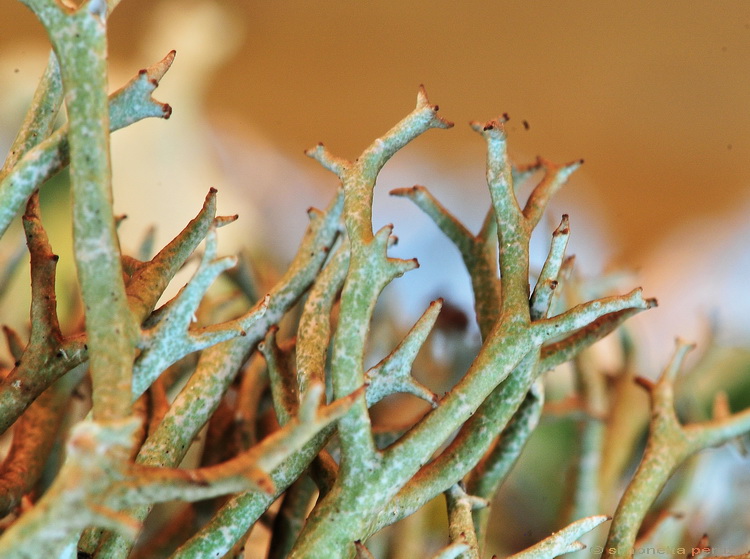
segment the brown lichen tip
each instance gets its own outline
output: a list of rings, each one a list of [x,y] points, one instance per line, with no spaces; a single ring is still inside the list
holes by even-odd
[[[510,118],[507,113],[503,113],[502,115],[486,122],[472,121],[469,124],[472,129],[478,132],[486,132],[494,130],[504,132],[504,125]]]
[[[160,81],[171,66],[174,60],[176,54],[176,50],[171,50],[163,59],[145,70],[154,86],[158,86]],[[144,72],[142,69],[139,73],[140,75]]]
[[[633,381],[639,386],[643,388],[648,392],[652,392],[655,386],[655,384],[651,380],[641,376],[636,376]]]
[[[420,84],[419,86],[417,100],[417,106],[429,106],[429,102],[428,98],[424,84]]]
[[[323,142],[318,142],[314,147],[308,148],[302,151],[307,157],[315,158],[316,154],[321,151],[324,147],[324,146]]]

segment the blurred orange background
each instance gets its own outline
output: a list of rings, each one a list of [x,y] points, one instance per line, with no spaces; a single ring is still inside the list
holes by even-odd
[[[445,2],[388,0],[376,2],[222,2],[245,32],[240,47],[210,86],[208,101],[258,127],[282,149],[296,156],[319,139],[351,158],[409,108],[418,85],[425,83],[432,101],[442,104],[444,115],[461,126],[447,141],[436,133],[419,142],[423,150],[438,149],[444,166],[470,152],[481,161],[481,145],[463,123],[508,112],[516,126],[511,129],[514,150],[563,162],[581,157],[587,161],[577,188],[592,188],[616,234],[624,261],[638,265],[638,251],[680,221],[731,209],[738,197],[748,195],[750,182],[750,4],[741,1],[697,2],[670,1],[598,2]],[[111,58],[130,58],[159,1],[124,0],[111,17]],[[42,29],[20,2],[5,2],[0,23],[0,48],[32,37],[45,40]],[[179,45],[165,44],[140,64],[150,63]],[[174,71],[191,61],[178,59]],[[527,120],[531,128],[525,132],[520,121]]]

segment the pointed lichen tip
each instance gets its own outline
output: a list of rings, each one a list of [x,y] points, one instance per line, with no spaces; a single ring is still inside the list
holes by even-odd
[[[505,133],[505,124],[510,118],[507,113],[504,113],[500,116],[485,122],[476,121],[472,121],[469,123],[472,129],[484,135],[486,133],[496,133],[501,135]]]
[[[424,84],[420,84],[418,89],[417,100],[417,107],[429,106],[429,102]]]
[[[323,142],[318,142],[315,146],[305,149],[303,153],[307,156],[314,158],[320,153],[324,150],[324,146]]]
[[[642,376],[636,376],[633,380],[635,384],[646,390],[648,393],[652,392],[654,385],[653,381]]]
[[[563,214],[562,218],[560,223],[553,233],[553,236],[566,235],[570,234],[570,225],[569,218],[568,214]]]
[[[176,50],[173,49],[158,62],[146,69],[139,72],[141,74],[146,73],[152,84],[156,87],[166,73],[170,68],[176,56]]]

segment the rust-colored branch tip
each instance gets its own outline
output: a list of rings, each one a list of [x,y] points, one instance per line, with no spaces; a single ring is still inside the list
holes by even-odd
[[[171,50],[162,60],[145,70],[149,78],[156,87],[159,83],[172,64],[176,55],[176,50]],[[140,73],[145,72],[142,69]]]
[[[650,393],[654,390],[655,385],[653,381],[644,377],[640,376],[636,376],[633,381],[639,386],[643,388]]]

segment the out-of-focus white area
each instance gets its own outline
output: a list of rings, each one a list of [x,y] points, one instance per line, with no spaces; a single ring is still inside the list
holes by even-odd
[[[739,201],[735,209],[722,216],[684,223],[656,244],[645,259],[640,275],[646,292],[658,297],[659,307],[636,318],[632,324],[645,355],[652,357],[654,367],[658,366],[656,361],[663,362],[664,348],[670,337],[679,336],[687,340],[705,343],[713,330],[716,344],[750,348],[750,293],[747,288],[750,275],[750,197],[743,201]]]

